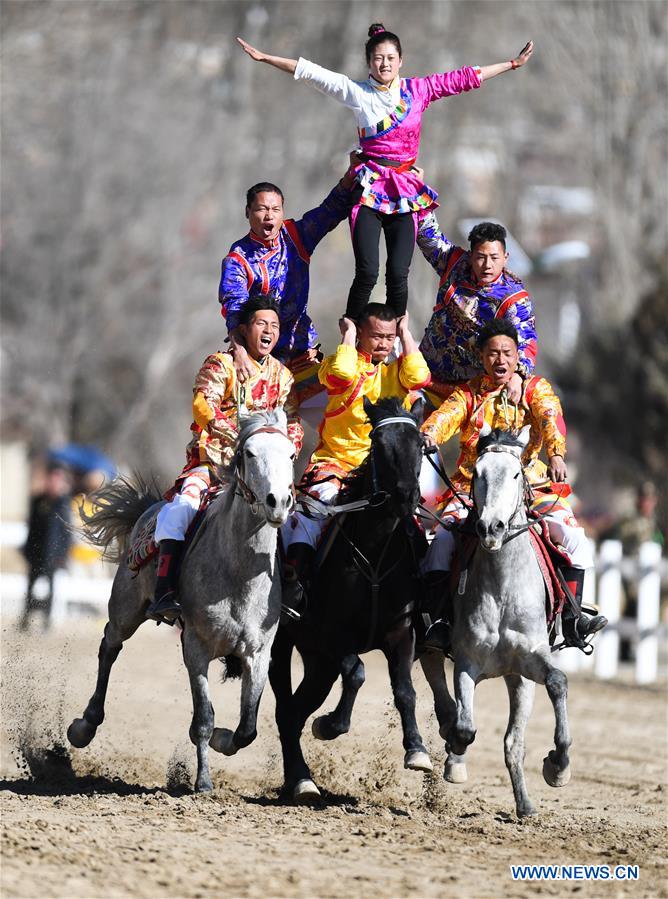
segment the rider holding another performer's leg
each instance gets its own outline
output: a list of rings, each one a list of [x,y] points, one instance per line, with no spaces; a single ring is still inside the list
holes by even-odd
[[[304,433],[297,412],[297,404],[292,375],[285,366],[271,355],[279,336],[279,309],[272,297],[262,296],[247,301],[240,311],[237,322],[238,340],[243,341],[250,373],[242,384],[237,376],[232,353],[220,352],[208,356],[197,375],[193,390],[193,436],[187,448],[187,463],[168,496],[172,500],[160,509],[157,517],[155,539],[160,549],[154,600],[147,610],[148,617],[158,621],[174,622],[181,610],[175,593],[176,571],[188,528],[198,511],[203,493],[221,478],[220,466],[228,466],[232,462],[238,431],[238,411],[248,414],[284,407],[288,420],[288,435],[299,454]]]
[[[364,410],[364,397],[374,403],[383,398],[396,397],[408,404],[409,392],[427,386],[430,380],[428,368],[409,329],[407,314],[398,321],[390,305],[371,303],[364,308],[357,323],[344,317],[339,322],[342,339],[336,353],[326,358],[320,367],[319,378],[327,390],[328,402],[319,431],[320,439],[304,475],[302,486],[311,495],[328,504],[334,503],[345,478],[366,460],[371,446],[371,425]],[[327,516],[309,517],[296,511],[282,530],[286,559],[286,583],[284,593],[284,605],[296,613],[302,597],[300,582],[307,579],[307,571],[314,556],[318,541],[327,521]],[[404,352],[398,360],[387,361],[398,335]]]
[[[570,492],[565,461],[566,445],[566,429],[559,400],[548,381],[535,376],[523,381],[521,401],[516,405],[509,399],[508,386],[519,362],[517,330],[509,322],[496,318],[480,330],[479,342],[484,372],[456,389],[422,427],[427,445],[440,445],[459,432],[461,452],[452,483],[458,495],[447,494],[440,515],[452,524],[467,517],[468,509],[459,497],[468,498],[481,428],[486,425],[503,430],[518,431],[526,425],[531,425],[531,438],[523,455],[524,471],[533,492],[532,511],[544,515],[551,540],[571,562],[560,569],[580,610],[585,570],[593,566],[592,552],[583,529],[579,527],[566,497]],[[452,532],[440,526],[423,562],[423,573],[427,581],[426,611],[437,615],[445,593],[455,545]],[[603,616],[578,615],[567,602],[562,615],[563,636],[567,645],[582,648],[587,637],[608,624]],[[426,645],[447,649],[448,639],[447,627],[443,621],[427,634]],[[548,466],[538,458],[542,447],[547,451]]]
[[[436,205],[437,193],[422,181],[414,167],[418,155],[422,114],[433,101],[480,87],[485,80],[523,66],[533,53],[533,42],[528,42],[516,59],[484,67],[468,66],[455,71],[414,78],[399,78],[399,72],[403,63],[401,43],[398,36],[378,23],[371,26],[365,52],[369,73],[366,81],[354,81],[342,74],[325,69],[303,58],[295,60],[265,54],[238,38],[240,45],[252,59],[269,64],[311,85],[351,108],[355,116],[363,162],[357,169],[357,204],[351,212],[352,238],[356,264],[355,277],[349,293],[346,315],[356,320],[367,303],[378,276],[380,230],[384,232],[388,255],[386,278],[388,303],[400,317],[405,312],[407,304],[407,279],[415,243],[415,213]]]

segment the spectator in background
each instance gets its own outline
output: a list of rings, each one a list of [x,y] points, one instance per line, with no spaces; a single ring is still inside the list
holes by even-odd
[[[59,568],[65,567],[71,542],[70,529],[71,478],[68,470],[60,463],[52,463],[47,467],[44,489],[31,497],[27,539],[23,550],[28,566],[28,579],[25,608],[20,624],[22,630],[27,629],[33,612],[42,611],[45,616],[44,628],[48,627],[52,601],[54,575]],[[44,577],[47,582],[47,592],[44,598],[35,597],[34,590],[37,579]]]
[[[663,546],[665,542],[657,521],[656,512],[658,496],[654,483],[650,481],[645,481],[637,488],[636,505],[635,511],[621,518],[603,538],[608,539],[619,539],[622,543],[625,556],[637,556],[642,542],[657,542]]]
[[[658,495],[654,482],[646,481],[637,487],[635,510],[622,517],[607,532],[602,535],[602,539],[615,539],[621,541],[625,558],[638,558],[641,544],[648,542],[656,542],[664,546],[665,540],[657,521],[656,511],[658,500]],[[624,617],[633,618],[637,617],[638,583],[636,578],[623,577],[624,603],[622,612]],[[620,658],[624,661],[632,660],[632,642],[627,638],[622,638],[620,648]]]

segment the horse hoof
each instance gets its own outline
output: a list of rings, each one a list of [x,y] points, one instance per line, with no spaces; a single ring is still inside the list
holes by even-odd
[[[407,769],[429,773],[433,771],[433,766],[429,756],[425,751],[410,751],[405,754],[404,761],[404,768]]]
[[[225,728],[214,728],[212,735],[209,742],[209,746],[215,751],[223,754],[227,756],[231,756],[237,753],[238,749],[234,743],[234,732]]]
[[[318,717],[313,720],[311,728],[314,738],[323,741],[329,739],[325,734],[322,727],[323,719],[324,715],[323,717]]]
[[[446,762],[443,777],[447,782],[454,783],[465,783],[468,778],[466,764],[462,762]]]
[[[562,787],[568,784],[571,778],[571,774],[570,765],[566,765],[565,769],[559,769],[551,760],[547,755],[543,761],[543,776],[546,783],[552,787],[557,788]]]
[[[195,793],[202,793],[211,792],[213,789],[213,785],[210,779],[195,783]]]
[[[298,803],[307,803],[315,801],[321,798],[320,792],[317,786],[311,779],[306,778],[297,782],[293,791],[293,800]]]
[[[67,738],[71,745],[77,748],[85,748],[92,740],[96,733],[97,727],[84,718],[79,718],[72,721],[67,731]]]
[[[538,812],[531,802],[527,802],[526,804],[520,807],[517,807],[516,812],[518,819],[522,820],[522,819],[537,815]]]

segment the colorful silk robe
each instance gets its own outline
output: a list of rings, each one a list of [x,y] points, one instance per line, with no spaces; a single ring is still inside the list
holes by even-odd
[[[520,363],[517,370],[524,376],[530,375],[534,369],[537,350],[537,337],[531,297],[517,277],[505,269],[494,283],[488,286],[478,285],[471,270],[469,252],[451,243],[441,231],[435,215],[429,212],[419,223],[417,243],[426,259],[441,276],[436,304],[420,345],[435,382],[451,383],[469,380],[483,371],[478,344],[478,337],[481,327],[493,318],[502,318],[510,322],[518,332]]]
[[[285,220],[277,238],[271,242],[260,239],[251,232],[232,245],[228,254],[223,260],[219,298],[229,331],[234,330],[239,325],[239,310],[250,297],[272,294],[277,300],[280,308],[280,336],[272,355],[288,365],[317,343],[317,332],[307,312],[310,257],[318,243],[348,215],[351,205],[351,192],[338,183],[319,207],[306,212],[300,220]]]
[[[358,181],[362,190],[359,202],[384,214],[398,214],[418,211],[436,205],[437,193],[410,170],[419,152],[422,114],[433,101],[481,87],[482,81],[480,67],[466,67],[453,71],[415,78],[396,78],[391,85],[382,85],[369,76],[366,81],[354,81],[343,74],[326,69],[300,57],[294,75],[294,79],[304,81],[350,108],[355,116],[361,148],[368,161],[358,169]],[[382,158],[394,160],[400,166],[387,166],[382,164]]]
[[[218,352],[208,357],[197,374],[193,390],[193,421],[191,428],[193,436],[187,448],[187,462],[181,476],[199,465],[226,465],[231,462],[238,433],[237,422],[239,402],[243,411],[251,413],[272,410],[282,405],[288,419],[288,435],[298,454],[301,449],[303,430],[298,414],[292,376],[288,369],[272,356],[266,357],[262,363],[256,362],[257,371],[250,380],[240,387],[230,353]]]
[[[560,402],[548,381],[534,376],[523,383],[523,397],[518,406],[508,403],[505,389],[494,388],[486,374],[475,377],[466,384],[455,389],[449,398],[428,418],[421,430],[438,444],[444,443],[456,434],[460,434],[460,456],[457,463],[457,471],[452,479],[457,491],[468,494],[476,460],[479,435],[484,424],[505,430],[520,429],[526,425],[531,425],[530,439],[522,458],[528,480],[533,487],[548,487],[550,483],[546,465],[538,457],[543,446],[548,456],[566,454],[566,429]]]
[[[374,364],[369,355],[347,345],[339,345],[336,352],[324,360],[320,368],[319,376],[328,393],[328,401],[323,420],[319,428],[320,440],[310,460],[309,471],[330,472],[342,477],[363,463],[369,453],[371,426],[363,407],[364,396],[374,403],[382,398],[397,397],[404,400],[408,408],[408,392],[426,386],[430,380],[429,370],[421,353],[415,352],[389,363]]]

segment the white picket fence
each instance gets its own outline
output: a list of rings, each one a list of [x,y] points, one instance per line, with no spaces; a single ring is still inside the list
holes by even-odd
[[[581,671],[593,673],[597,677],[604,679],[616,678],[620,672],[620,645],[622,638],[631,641],[634,647],[634,679],[637,684],[648,684],[657,681],[660,675],[660,661],[665,668],[668,651],[668,625],[660,623],[661,583],[668,581],[668,562],[663,558],[660,544],[649,542],[642,544],[637,558],[624,558],[621,541],[608,540],[602,542],[595,552],[596,562],[595,574],[588,573],[585,583],[584,605],[595,605],[609,621],[608,626],[594,638],[595,652],[587,658],[577,649],[564,649],[557,658],[561,666],[567,672]],[[637,586],[637,613],[635,618],[622,617],[624,602],[623,580]]]
[[[634,678],[638,684],[650,684],[665,676],[668,659],[668,625],[660,623],[660,599],[662,582],[668,582],[668,560],[663,559],[660,545],[648,542],[642,545],[637,559],[623,558],[621,542],[605,541],[595,550],[596,562],[595,574],[588,573],[585,583],[584,605],[597,605],[610,624],[594,638],[595,652],[588,658],[576,649],[566,649],[554,655],[564,671],[590,673],[602,679],[616,678],[620,673],[620,643],[622,638],[630,640],[635,647]],[[55,575],[51,621],[56,626],[69,617],[87,613],[104,617],[112,583],[111,579],[73,577],[65,570]],[[22,611],[27,578],[22,574],[1,574],[0,579],[0,593],[2,613],[15,618]],[[25,541],[25,525],[0,523],[0,545],[19,547]],[[622,617],[623,601],[623,579],[637,584],[637,614],[635,618]]]

